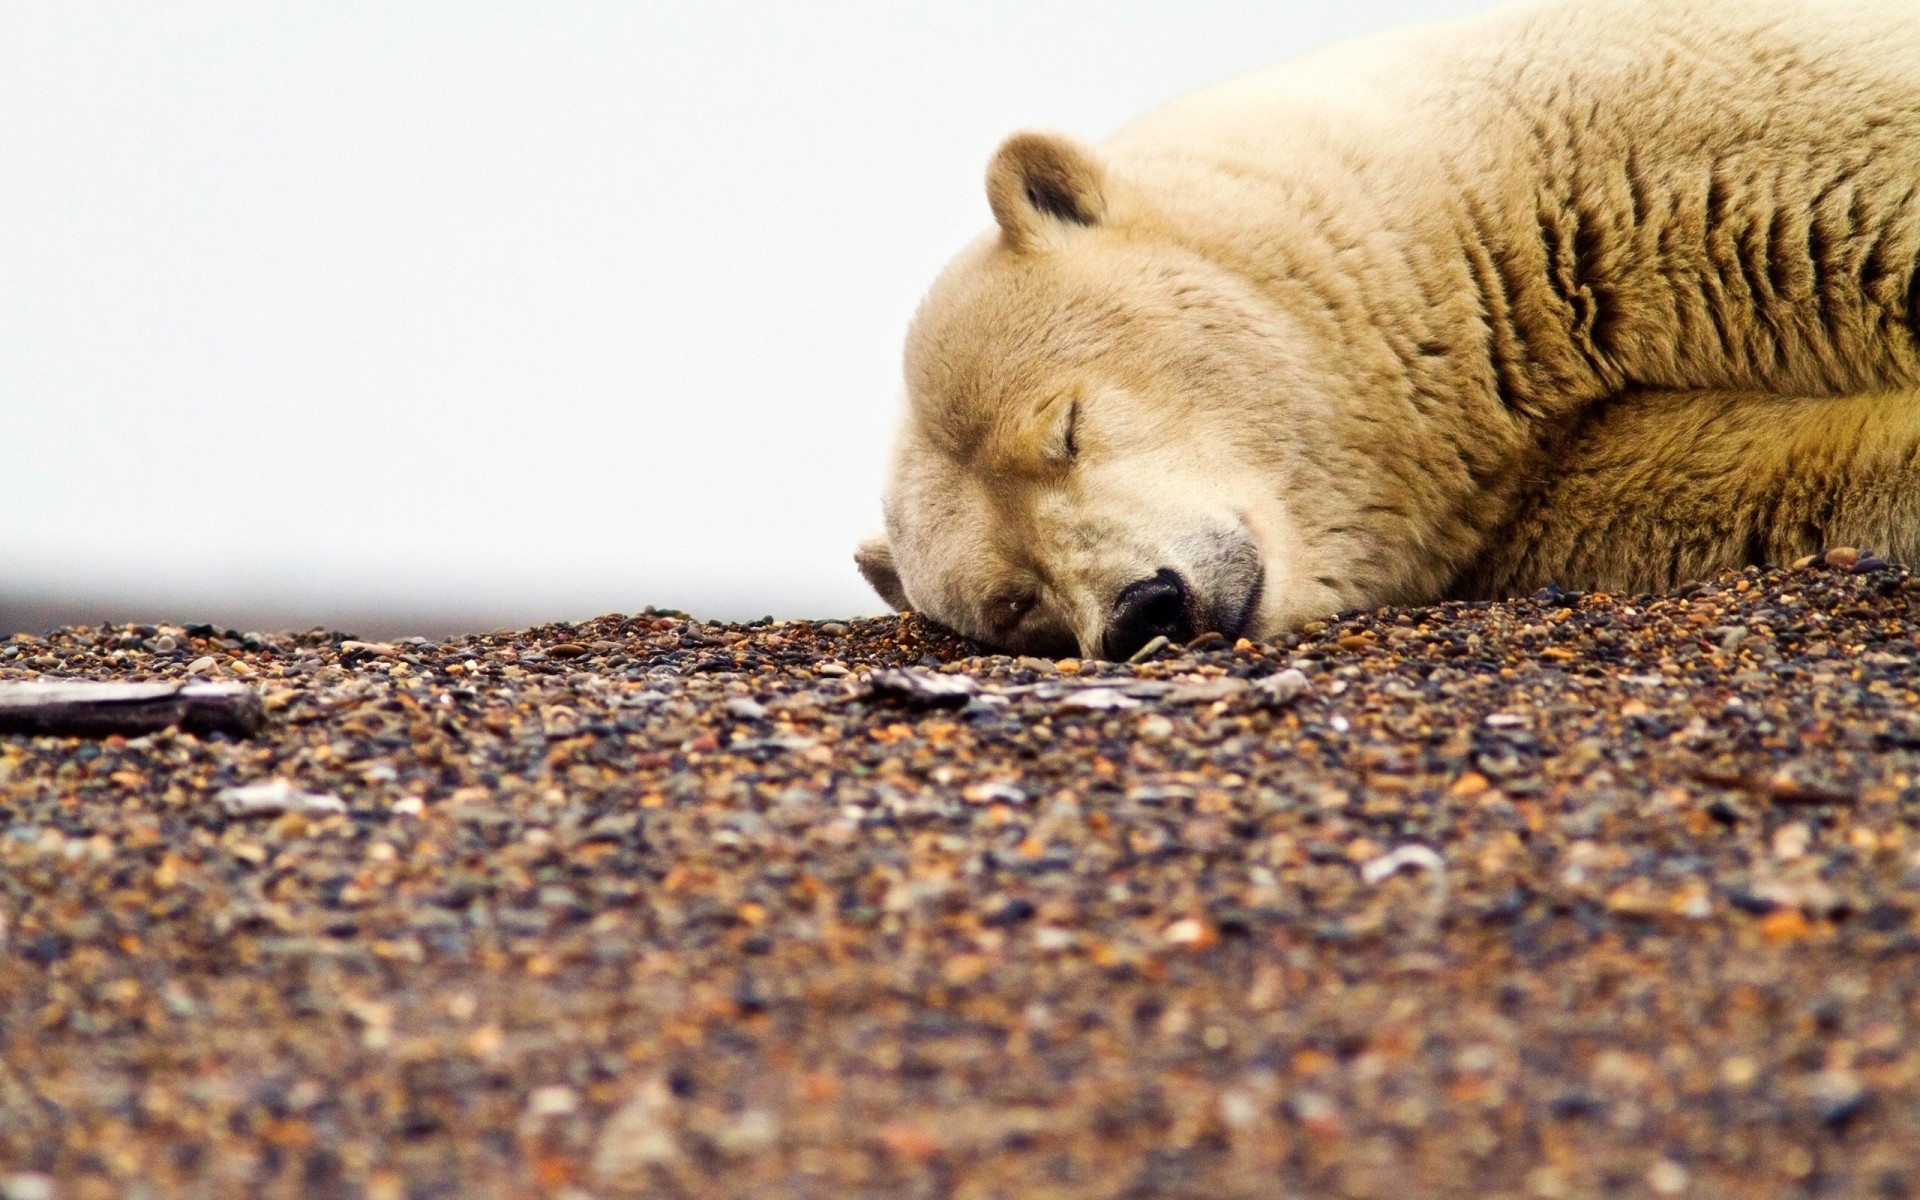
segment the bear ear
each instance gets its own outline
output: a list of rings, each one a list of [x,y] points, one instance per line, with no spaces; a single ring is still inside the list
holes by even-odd
[[[1107,182],[1104,168],[1089,149],[1061,135],[1026,132],[1013,135],[1001,145],[988,168],[987,187],[990,206],[1007,242],[1015,249],[1029,249],[1039,244],[1047,232],[1065,224],[1094,227],[1105,219]]]
[[[865,579],[894,611],[907,611],[910,607],[896,569],[889,544],[884,533],[874,533],[862,541],[855,554],[856,565]]]

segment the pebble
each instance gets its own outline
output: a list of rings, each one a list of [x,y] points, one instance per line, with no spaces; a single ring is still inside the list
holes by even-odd
[[[1031,798],[1025,790],[1014,784],[998,781],[991,781],[973,785],[964,789],[962,794],[969,802],[979,804],[997,803],[1010,804],[1024,804]]]
[[[1298,669],[1290,667],[1276,673],[1264,677],[1255,682],[1253,686],[1260,699],[1274,707],[1284,707],[1312,690],[1312,685],[1305,673]]]
[[[769,711],[764,705],[749,697],[735,696],[724,701],[723,707],[728,714],[741,720],[763,720],[769,716]]]
[[[57,1194],[53,1178],[44,1174],[33,1172],[15,1172],[0,1178],[0,1200],[56,1200]]]
[[[1187,918],[1175,922],[1166,927],[1162,935],[1168,943],[1181,946],[1193,946],[1212,941],[1213,935],[1206,923],[1196,918]]]
[[[1670,1159],[1660,1158],[1648,1169],[1646,1177],[1649,1188],[1657,1194],[1665,1196],[1677,1196],[1685,1194],[1690,1184],[1690,1176],[1684,1167]]]
[[[600,1131],[592,1162],[592,1174],[603,1183],[634,1188],[645,1187],[649,1169],[671,1164],[681,1156],[677,1136],[668,1119],[674,1103],[667,1083],[655,1079],[646,1081],[626,1103],[614,1111]]]
[[[579,1097],[572,1088],[561,1085],[550,1085],[535,1089],[529,1096],[525,1111],[534,1118],[562,1116],[575,1112],[579,1106]]]

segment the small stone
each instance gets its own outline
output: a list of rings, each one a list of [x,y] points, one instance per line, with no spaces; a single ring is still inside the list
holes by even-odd
[[[1861,554],[1857,549],[1850,547],[1835,547],[1827,550],[1823,556],[1824,563],[1830,567],[1851,568],[1861,559]]]
[[[528,1115],[537,1118],[569,1115],[578,1109],[578,1096],[571,1088],[560,1085],[550,1085],[535,1089],[529,1096],[526,1108]]]
[[[1476,771],[1470,771],[1463,774],[1448,787],[1449,794],[1465,798],[1479,795],[1488,791],[1492,785],[1486,776]]]
[[[1034,929],[1033,940],[1035,949],[1043,953],[1058,953],[1074,948],[1080,937],[1075,931],[1056,926],[1044,925]]]
[[[179,645],[177,639],[170,635],[160,635],[149,640],[148,645],[151,650],[157,653],[169,653],[178,649]]]
[[[757,1154],[775,1145],[779,1138],[779,1123],[771,1112],[762,1108],[750,1108],[714,1132],[713,1143],[722,1155],[732,1158],[742,1158]]]
[[[1163,741],[1173,734],[1175,727],[1173,722],[1163,714],[1151,713],[1141,718],[1136,728],[1139,736],[1145,741]]]
[[[1254,696],[1266,707],[1277,708],[1286,706],[1312,690],[1311,682],[1303,672],[1295,668],[1288,668],[1274,674],[1262,678],[1253,684]]]
[[[604,1182],[617,1186],[634,1186],[644,1182],[646,1169],[672,1162],[679,1156],[678,1140],[667,1119],[673,1107],[673,1096],[664,1080],[654,1079],[641,1085],[627,1103],[613,1113],[603,1127],[597,1143],[592,1166],[594,1174]]]
[[[1831,1128],[1844,1127],[1865,1110],[1870,1095],[1858,1076],[1849,1070],[1833,1069],[1815,1073],[1806,1080],[1805,1090],[1823,1124]]]
[[[1256,1099],[1243,1090],[1231,1089],[1221,1093],[1219,1104],[1221,1118],[1230,1127],[1241,1129],[1251,1126],[1258,1120],[1260,1109]]]
[[[35,1172],[17,1172],[0,1179],[0,1200],[55,1200],[56,1193],[52,1177]]]
[[[551,658],[564,660],[582,658],[593,652],[587,645],[576,642],[561,642],[548,647],[546,653]]]
[[[1162,931],[1162,938],[1171,945],[1193,947],[1204,947],[1217,941],[1217,934],[1204,922],[1196,918],[1187,918],[1173,922]]]
[[[1339,1110],[1335,1102],[1323,1094],[1312,1091],[1299,1091],[1292,1094],[1287,1101],[1288,1108],[1303,1125],[1325,1134],[1337,1133],[1340,1128]]]
[[[735,696],[727,699],[724,704],[725,711],[733,717],[744,720],[761,720],[769,715],[767,708],[752,698],[743,696]]]
[[[202,675],[214,672],[217,667],[217,660],[209,654],[195,659],[188,665],[188,673],[192,675]]]
[[[1661,1158],[1650,1167],[1647,1173],[1648,1186],[1655,1192],[1661,1195],[1680,1195],[1686,1191],[1690,1181],[1689,1175],[1685,1168],[1669,1159]]]
[[[1792,861],[1804,857],[1811,843],[1811,832],[1806,824],[1798,822],[1793,822],[1782,826],[1775,832],[1771,840],[1771,846],[1774,856],[1784,861]]]

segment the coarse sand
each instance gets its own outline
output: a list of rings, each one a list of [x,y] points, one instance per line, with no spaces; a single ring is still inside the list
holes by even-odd
[[[258,735],[0,736],[0,1195],[9,1200],[144,1197],[1262,1197],[1909,1196],[1920,1193],[1920,581],[1843,550],[1798,570],[1747,570],[1663,596],[1571,595],[1349,615],[1272,646],[1203,641],[1132,665],[990,657],[912,618],[725,626],[654,612],[426,643],[148,625],[69,630],[0,644],[0,680],[193,680],[250,684],[268,714]]]

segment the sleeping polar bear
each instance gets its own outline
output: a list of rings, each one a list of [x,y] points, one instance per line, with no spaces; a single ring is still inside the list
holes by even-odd
[[[1913,0],[1535,0],[1466,21],[1357,42],[1178,100],[1093,149],[1052,134],[1016,134],[991,161],[986,187],[997,229],[962,252],[927,295],[906,342],[906,402],[885,503],[886,529],[856,557],[887,601],[1004,649],[1125,657],[1156,635],[1270,636],[1334,611],[1562,586],[1642,591],[1745,562],[1786,561],[1827,544],[1867,544],[1901,557],[1920,552],[1920,10]]]

